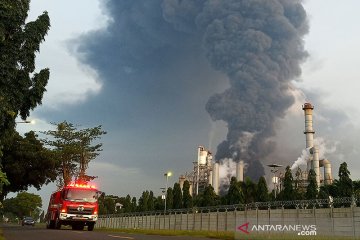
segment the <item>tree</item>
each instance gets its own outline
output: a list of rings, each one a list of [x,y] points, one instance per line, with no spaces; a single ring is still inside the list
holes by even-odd
[[[240,184],[242,184],[236,181],[238,180],[234,177],[232,177],[230,181],[230,184],[228,192],[226,196],[227,202],[227,204],[235,204],[244,203],[244,194],[242,190]]]
[[[133,197],[131,203],[131,210],[132,212],[136,212],[137,210],[137,202],[136,197]]]
[[[268,189],[265,177],[263,176],[262,175],[259,179],[257,186],[256,195],[256,201],[261,202],[265,202],[269,201],[269,196]]]
[[[312,169],[310,169],[308,176],[308,185],[306,189],[306,199],[310,200],[311,199],[316,199],[318,194],[318,188],[316,178],[316,174],[314,170]]]
[[[173,192],[173,208],[175,209],[179,209],[183,208],[183,198],[181,188],[179,183],[175,183],[174,185]]]
[[[129,194],[125,197],[125,200],[123,204],[123,206],[124,212],[128,213],[132,211],[132,207],[131,198]]]
[[[358,181],[353,181],[353,186],[354,194],[357,199],[360,199],[360,180],[356,180]]]
[[[166,199],[166,209],[173,209],[173,191],[171,187],[170,186],[167,190]]]
[[[50,150],[46,149],[41,141],[37,139],[37,135],[32,131],[27,133],[23,137],[16,132],[4,141],[2,164],[3,169],[6,173],[8,178],[11,183],[10,185],[4,185],[3,190],[0,196],[2,200],[9,192],[26,191],[28,187],[32,186],[39,190],[43,185],[55,180],[57,175],[55,170],[57,166],[57,163]]]
[[[256,189],[256,184],[253,183],[251,179],[252,178],[246,177],[244,182],[242,184],[242,190],[244,193],[244,197],[245,203],[251,203],[255,201]]]
[[[293,180],[292,173],[290,167],[291,166],[287,166],[285,172],[284,180],[283,185],[284,187],[281,193],[280,192],[281,198],[281,199],[286,201],[287,200],[293,200],[295,196],[294,195]]]
[[[34,21],[30,21],[26,23],[29,9],[29,0],[22,1],[4,0],[0,2],[0,94],[0,158],[2,154],[1,150],[4,140],[12,134],[15,127],[15,120],[18,115],[23,119],[27,118],[32,110],[42,102],[43,94],[49,78],[49,69],[43,69],[35,73],[35,57],[37,52],[39,52],[40,45],[48,31],[50,26],[50,20],[46,11]],[[6,176],[0,169],[0,183],[6,183]]]
[[[164,199],[162,199],[162,196],[159,196],[155,198],[154,203],[155,210],[162,210],[163,212],[164,208]]]
[[[93,141],[97,139],[106,132],[101,130],[101,125],[93,128],[87,128],[78,130],[73,124],[65,121],[60,123],[56,124],[56,130],[50,130],[43,133],[52,138],[50,139],[45,139],[44,142],[51,147],[56,158],[61,163],[59,168],[57,169],[59,178],[58,179],[58,183],[59,187],[66,185],[73,179],[83,181],[88,181],[96,177],[88,176],[85,173],[89,162],[97,157],[102,149],[101,150],[102,144],[100,143],[93,145]]]
[[[298,166],[295,173],[294,185],[295,199],[300,200],[305,198],[305,192],[303,187],[301,187],[302,177],[302,173],[303,173],[300,167]]]
[[[183,186],[183,207],[186,208],[191,208],[193,207],[193,203],[192,196],[190,194],[190,184],[188,180],[185,180]]]
[[[344,163],[340,164],[338,176],[339,176],[339,179],[337,183],[338,188],[338,192],[339,196],[344,197],[351,197],[353,193],[353,183],[350,177],[350,173],[347,167],[347,163],[346,162],[342,162]]]
[[[209,206],[213,206],[217,205],[218,201],[218,197],[215,192],[213,187],[211,185],[207,185],[209,186],[205,187],[204,191],[202,195],[202,199],[201,206],[205,207]]]
[[[42,206],[42,201],[40,196],[35,194],[24,192],[19,192],[15,198],[11,198],[7,199],[4,200],[4,212],[10,212],[14,214],[18,217],[21,218],[25,216],[31,216],[35,218],[36,219],[38,219],[40,214],[40,209]]]
[[[148,206],[148,210],[150,211],[154,211],[155,209],[155,198],[153,192],[154,191],[150,191],[149,193],[149,197],[147,205]]]
[[[140,203],[138,205],[139,211],[145,212],[143,211],[148,211],[148,207],[149,195],[149,191],[143,191],[142,196],[140,197],[138,202]]]

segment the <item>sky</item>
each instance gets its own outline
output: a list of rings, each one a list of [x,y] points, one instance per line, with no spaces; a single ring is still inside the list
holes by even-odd
[[[48,11],[51,22],[51,27],[37,57],[37,69],[49,67],[51,74],[42,105],[36,108],[28,119],[36,119],[36,124],[18,124],[18,131],[45,131],[52,128],[51,123],[66,121],[86,127],[101,125],[107,134],[102,137],[103,153],[89,165],[89,174],[98,176],[96,183],[105,194],[140,196],[143,190],[153,190],[157,196],[165,184],[164,173],[170,170],[175,173],[169,180],[170,186],[178,180],[179,175],[192,170],[192,162],[196,160],[197,146],[202,145],[216,154],[217,146],[226,139],[230,142],[227,126],[231,126],[231,122],[216,119],[215,114],[209,114],[209,99],[235,85],[231,73],[213,59],[218,55],[210,53],[211,43],[200,46],[202,34],[210,39],[208,32],[202,33],[191,25],[190,20],[197,12],[196,6],[190,5],[177,9],[176,1],[136,1],[133,6],[127,0],[115,5],[113,1],[96,0],[58,1],[32,0],[28,20],[33,20],[44,11]],[[360,100],[358,79],[360,74],[356,60],[360,52],[360,30],[356,25],[360,20],[356,11],[360,6],[360,2],[355,0],[340,2],[336,0],[308,0],[303,3],[307,16],[308,30],[298,34],[308,55],[306,59],[298,58],[302,73],[290,74],[285,83],[290,86],[293,100],[283,106],[285,110],[271,113],[271,130],[265,141],[259,140],[261,144],[268,143],[267,138],[274,142],[268,155],[257,155],[263,164],[275,162],[290,166],[300,157],[305,146],[304,119],[301,106],[306,100],[314,105],[314,128],[322,157],[330,159],[333,167],[333,176],[336,177],[340,163],[347,161],[353,179],[360,179],[360,164],[358,158],[360,147],[357,142],[360,136],[360,112],[357,104]],[[34,189],[28,190],[41,195],[45,208],[51,192],[55,190],[55,184],[49,184],[38,191]],[[199,21],[198,26],[207,21],[205,14]],[[269,171],[265,166],[264,173],[269,177]],[[220,56],[221,61],[229,60]]]

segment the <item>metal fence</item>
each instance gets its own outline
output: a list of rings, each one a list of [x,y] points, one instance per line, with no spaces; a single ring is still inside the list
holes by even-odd
[[[230,231],[235,231],[239,223],[248,222],[255,224],[313,224],[317,226],[317,231],[318,235],[360,236],[360,208],[356,207],[360,202],[354,198],[335,198],[333,199],[303,200],[287,201],[263,202],[257,202],[249,204],[243,204],[185,209],[180,209],[163,211],[127,213],[100,216],[97,224],[97,228],[118,228],[155,229],[178,230]]]

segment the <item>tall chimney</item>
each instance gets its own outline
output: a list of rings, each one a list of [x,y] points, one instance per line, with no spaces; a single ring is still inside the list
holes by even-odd
[[[313,141],[315,132],[313,129],[313,120],[312,113],[314,108],[311,103],[305,103],[302,107],[303,111],[304,109],[305,121],[305,128],[304,133],[306,136],[306,148],[309,149],[313,148],[315,146],[314,145]],[[307,172],[311,171],[309,170],[312,169],[313,169],[313,164],[312,159],[307,159]]]
[[[244,178],[244,161],[240,160],[242,161],[237,162],[236,165],[236,177],[237,181],[239,181],[243,182]]]
[[[313,129],[313,125],[312,112],[314,108],[311,104],[312,103],[305,103],[302,109],[304,110],[305,118],[305,129],[304,133],[306,136],[306,148],[312,148],[313,146],[313,140],[315,131]]]
[[[213,182],[212,180],[213,185],[212,185],[216,194],[219,194],[219,163],[214,163],[213,168],[213,172],[212,176],[213,178]]]

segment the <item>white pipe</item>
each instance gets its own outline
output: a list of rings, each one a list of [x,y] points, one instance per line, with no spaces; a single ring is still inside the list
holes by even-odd
[[[208,183],[211,185],[213,185],[213,170],[210,170],[209,173],[208,179]]]
[[[183,185],[186,179],[185,176],[181,175],[179,178],[179,182],[181,190],[183,190]]]
[[[320,188],[320,177],[319,160],[319,151],[318,146],[314,146],[311,150],[312,150],[313,157],[312,162],[312,168],[315,172],[316,176],[316,180],[318,188]]]
[[[213,184],[213,187],[216,194],[219,194],[219,163],[214,163],[213,168],[213,182],[212,180]]]
[[[239,181],[243,182],[244,176],[244,161],[240,160],[242,161],[237,162],[236,165],[236,177],[237,181]]]
[[[333,179],[332,176],[332,170],[330,161],[326,159],[324,159],[319,161],[320,165],[318,166],[323,167],[324,167],[324,183],[325,185],[329,185],[332,184]]]

